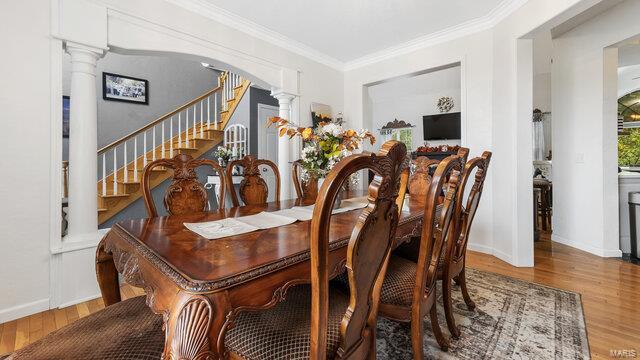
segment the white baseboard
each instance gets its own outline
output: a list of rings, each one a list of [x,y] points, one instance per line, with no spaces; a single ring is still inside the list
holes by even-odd
[[[591,245],[567,239],[552,233],[551,240],[569,246],[573,247],[580,250],[602,257],[622,257],[622,251],[618,249],[616,250],[611,250],[595,247]]]
[[[468,242],[467,249],[470,250],[487,254],[494,256],[499,259],[508,263],[509,264],[513,265],[512,256],[488,246],[479,244],[469,243]]]
[[[49,298],[45,298],[24,304],[0,310],[0,323],[4,323],[10,321],[30,315],[36,313],[44,311],[49,309]]]
[[[101,297],[101,293],[97,293],[83,298],[74,299],[71,301],[66,302],[59,305],[58,308],[63,308],[74,305],[84,302],[93,300],[97,298]]]

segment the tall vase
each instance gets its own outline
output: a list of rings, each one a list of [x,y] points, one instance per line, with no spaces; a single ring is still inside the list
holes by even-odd
[[[309,177],[308,181],[303,181],[303,198],[304,200],[308,200],[312,202],[315,202],[317,198],[319,186],[319,179],[315,177]]]

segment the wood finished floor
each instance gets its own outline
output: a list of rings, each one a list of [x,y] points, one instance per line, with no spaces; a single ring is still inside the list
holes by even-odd
[[[617,259],[604,259],[573,248],[552,242],[543,236],[541,241],[535,243],[535,268],[516,268],[492,256],[469,251],[467,262],[469,267],[502,274],[527,281],[581,293],[591,353],[593,358],[610,358],[610,349],[634,349],[640,358],[640,327],[637,322],[640,317],[640,267]],[[43,336],[82,317],[86,316],[105,307],[101,298],[64,308],[46,311],[6,323],[0,325],[0,354],[8,353],[25,346],[39,339]],[[145,293],[140,289],[125,285],[121,291],[124,299]]]

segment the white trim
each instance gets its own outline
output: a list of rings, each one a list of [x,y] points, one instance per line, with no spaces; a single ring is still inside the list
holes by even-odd
[[[501,251],[486,245],[482,245],[478,244],[468,243],[467,249],[478,252],[486,254],[491,255],[513,266],[520,267],[524,267],[513,263],[513,259],[512,256]],[[530,267],[529,265],[525,267]]]
[[[504,0],[487,14],[481,17],[428,34],[417,38],[361,57],[347,62],[343,62],[333,57],[300,42],[240,16],[204,0],[166,0],[168,2],[203,16],[287,50],[338,70],[347,71],[361,67],[397,56],[409,53],[417,50],[462,37],[491,28],[497,24],[529,0]]]
[[[69,235],[65,236],[60,247],[51,249],[51,254],[57,254],[81,250],[89,248],[96,247],[102,239],[108,232],[111,228],[106,228],[104,229],[99,229],[94,233],[81,234],[73,236]]]
[[[256,23],[235,14],[204,0],[165,0],[168,2],[183,8],[216,21],[237,30],[297,54],[338,70],[342,70],[344,66],[342,62],[334,58],[315,49]]]
[[[552,234],[551,239],[556,242],[569,246],[573,247],[580,250],[602,257],[622,257],[622,251],[618,249],[616,250],[612,250],[600,248],[587,244],[564,238],[555,234]]]
[[[49,298],[42,299],[31,302],[0,310],[0,323],[4,323],[10,321],[34,314],[40,312],[45,311],[49,309]]]
[[[99,292],[95,294],[85,297],[66,302],[58,305],[57,308],[63,308],[74,305],[93,300],[98,298],[101,297],[101,293]]]

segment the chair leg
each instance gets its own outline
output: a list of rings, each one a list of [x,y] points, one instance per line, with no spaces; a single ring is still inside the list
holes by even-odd
[[[438,324],[437,307],[434,302],[430,310],[430,319],[433,333],[436,340],[442,351],[448,351],[448,347],[449,345],[447,340],[441,330],[439,323]]]
[[[468,292],[466,281],[466,279],[465,268],[463,267],[461,272],[460,273],[457,277],[457,281],[456,282],[460,285],[463,297],[466,304],[469,310],[474,310],[476,306],[472,299],[471,298]]]
[[[444,278],[442,282],[443,286],[443,302],[446,320],[449,331],[454,339],[458,339],[460,335],[460,331],[456,325],[455,320],[453,313],[452,296],[452,287],[450,278]]]
[[[420,309],[412,311],[411,328],[411,340],[414,360],[423,360],[424,356],[423,351],[423,340],[424,332],[423,328],[424,324],[424,314],[422,310],[423,306],[419,306]]]

